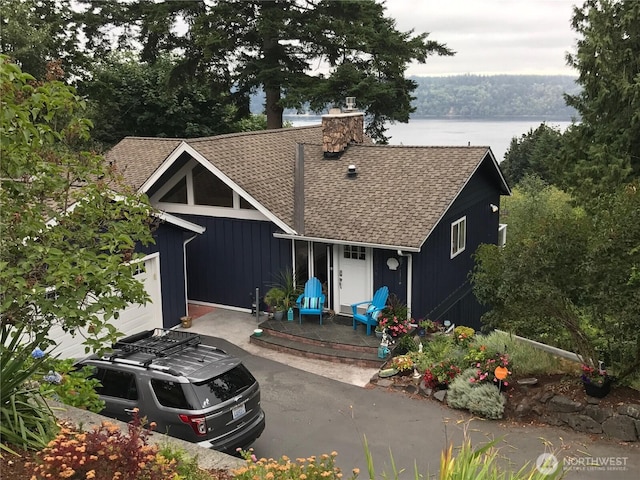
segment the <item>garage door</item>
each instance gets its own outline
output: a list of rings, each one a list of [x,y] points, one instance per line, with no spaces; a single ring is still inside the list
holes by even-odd
[[[149,255],[139,262],[139,266],[136,276],[144,285],[150,299],[146,305],[132,305],[121,311],[118,319],[110,321],[117,330],[127,335],[144,330],[163,327],[162,311],[159,253]],[[85,354],[82,336],[78,334],[74,337],[62,330],[58,325],[50,329],[50,336],[58,345],[53,354],[58,355],[62,358],[83,358]]]

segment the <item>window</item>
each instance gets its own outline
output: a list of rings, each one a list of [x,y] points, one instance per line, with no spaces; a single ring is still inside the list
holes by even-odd
[[[228,371],[212,379],[203,382],[192,384],[201,407],[204,408],[224,402],[240,394],[254,385],[256,381],[244,365],[240,364]]]
[[[233,207],[233,190],[221,180],[199,163],[193,169],[193,178],[194,198],[195,204],[202,205],[224,207]]]
[[[357,246],[345,245],[344,248],[344,258],[346,259],[365,260],[366,258],[365,251],[365,247],[361,246]]]
[[[507,232],[507,224],[499,224],[498,233],[498,246],[503,248],[506,244]]]
[[[464,251],[466,243],[466,216],[456,221],[451,224],[451,258],[453,258],[459,254]]]
[[[164,381],[156,379],[152,379],[151,384],[154,392],[160,404],[167,407],[193,410],[193,407],[188,402],[186,398],[181,384],[173,381]]]
[[[137,400],[138,396],[137,387],[134,375],[130,373],[107,369],[98,368],[95,377],[101,382],[101,386],[96,387],[97,394],[101,395],[131,400]]]
[[[183,204],[187,204],[187,188],[186,177],[184,177],[175,184],[160,200],[161,202]]]

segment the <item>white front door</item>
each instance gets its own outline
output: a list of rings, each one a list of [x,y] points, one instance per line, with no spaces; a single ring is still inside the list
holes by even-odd
[[[338,297],[337,301],[339,313],[348,314],[352,314],[351,304],[370,300],[372,295],[372,249],[360,246],[342,245],[336,249],[338,253],[336,261],[338,276],[337,280],[338,290]]]

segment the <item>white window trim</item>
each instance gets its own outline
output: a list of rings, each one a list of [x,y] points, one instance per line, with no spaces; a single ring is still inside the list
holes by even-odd
[[[452,259],[464,251],[466,247],[466,240],[467,236],[466,231],[466,216],[464,216],[459,219],[451,223],[450,250],[450,258]],[[458,228],[458,232],[457,239],[454,238],[454,234],[455,228],[461,224],[464,226],[463,233],[464,231],[462,246],[460,243],[460,228]]]

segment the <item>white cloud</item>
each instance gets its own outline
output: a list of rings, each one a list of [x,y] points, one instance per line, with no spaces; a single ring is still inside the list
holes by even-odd
[[[417,33],[429,32],[429,39],[443,43],[458,53],[452,57],[428,57],[426,65],[412,64],[407,71],[407,75],[453,75],[469,73],[474,74],[555,74],[576,75],[575,71],[566,65],[565,55],[574,50],[576,35],[570,25],[574,5],[581,0],[386,0],[386,15],[395,19],[397,28],[402,31],[413,30]]]

